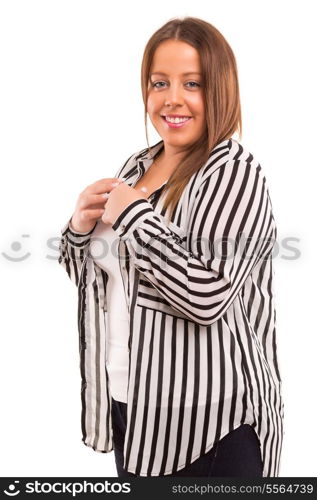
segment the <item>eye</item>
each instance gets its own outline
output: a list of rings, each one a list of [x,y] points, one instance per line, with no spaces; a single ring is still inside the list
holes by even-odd
[[[189,84],[194,84],[194,86],[201,87],[201,84],[197,82],[191,81],[186,83]],[[195,87],[190,87],[193,88]]]
[[[151,86],[154,88],[161,89],[166,82],[162,81],[158,81],[156,82],[151,82]],[[189,86],[189,88],[194,88],[201,87],[201,84],[197,82],[193,81],[191,81],[184,84],[187,86]]]
[[[151,86],[155,88],[161,88],[161,86],[157,86],[157,85],[162,83],[162,84],[166,83],[162,81],[158,81],[156,82],[151,82]]]

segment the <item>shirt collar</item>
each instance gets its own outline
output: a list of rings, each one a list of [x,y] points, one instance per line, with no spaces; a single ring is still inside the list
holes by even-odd
[[[136,158],[137,163],[141,162],[146,164],[144,165],[150,164],[152,163],[154,158],[159,151],[164,147],[164,143],[162,139],[161,141],[150,147],[151,152],[147,148],[140,153]]]

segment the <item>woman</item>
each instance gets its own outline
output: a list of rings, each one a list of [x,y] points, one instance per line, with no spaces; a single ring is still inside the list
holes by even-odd
[[[132,155],[112,179],[102,179],[90,185],[80,194],[74,213],[62,231],[59,261],[78,288],[78,308],[82,385],[82,430],[84,443],[97,451],[114,452],[119,476],[278,476],[283,433],[283,405],[277,356],[273,286],[272,252],[276,237],[276,227],[265,176],[258,162],[232,135],[237,130],[241,133],[241,117],[236,62],[231,48],[216,28],[199,18],[171,19],[151,37],[146,46],[142,64],[142,89],[145,106],[145,123],[148,114],[162,141]]]

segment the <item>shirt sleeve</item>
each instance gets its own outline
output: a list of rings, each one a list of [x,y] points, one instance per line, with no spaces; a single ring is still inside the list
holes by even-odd
[[[61,231],[61,237],[59,247],[59,256],[58,261],[65,269],[70,279],[78,286],[79,279],[82,266],[85,257],[88,252],[91,236],[97,224],[88,232],[79,232],[74,230],[71,225],[72,215]],[[118,169],[114,177],[120,177],[125,169],[126,170],[133,165],[134,157],[140,153],[135,153],[129,157],[125,163]]]
[[[119,216],[112,227],[125,242],[134,264],[152,284],[172,307],[186,315],[190,319],[202,325],[210,325],[223,315],[232,302],[257,263],[270,256],[276,237],[276,227],[269,194],[264,176],[260,165],[254,161],[232,160],[221,166],[202,182],[198,190],[189,222],[187,249],[183,247],[180,240],[168,226],[164,218],[154,210],[150,202],[146,199],[136,200],[128,205]]]
[[[61,231],[61,237],[59,245],[59,256],[58,261],[65,269],[69,277],[74,284],[78,286],[80,273],[85,256],[88,251],[91,235],[95,228],[97,223],[95,225],[90,231],[83,233],[75,231],[74,230],[71,225],[72,215]]]

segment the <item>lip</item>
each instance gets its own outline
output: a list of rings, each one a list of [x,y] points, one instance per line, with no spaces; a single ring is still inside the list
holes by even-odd
[[[164,117],[165,117],[165,116],[173,118],[190,118],[191,116],[186,115],[170,114],[166,114],[164,115],[160,115]]]
[[[173,123],[169,122],[166,120],[164,115],[162,116],[161,116],[164,122],[168,127],[173,128],[179,128],[183,127],[187,124],[192,120],[192,117],[186,117],[188,118],[185,122],[179,123]],[[185,116],[177,115],[166,115],[169,117],[183,117]]]

